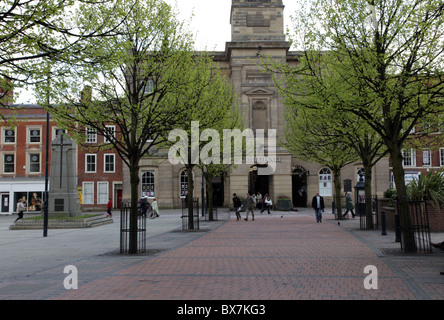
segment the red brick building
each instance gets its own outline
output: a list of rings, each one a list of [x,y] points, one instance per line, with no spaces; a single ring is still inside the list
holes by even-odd
[[[37,213],[41,212],[41,203],[45,190],[47,113],[40,105],[10,105],[10,109],[2,109],[2,114],[6,116],[11,115],[15,116],[14,127],[8,126],[4,121],[0,121],[0,197],[1,203],[0,214],[10,214],[16,211],[16,205],[19,199],[23,197],[27,200],[28,212]],[[93,151],[77,146],[77,167],[78,187],[82,209],[94,209],[105,210],[108,201],[111,197],[114,207],[119,207],[122,191],[122,162],[114,150],[100,151]],[[49,122],[49,142],[55,138],[59,130],[55,122],[50,117]],[[102,137],[90,132],[88,144],[92,146],[101,141]],[[51,148],[49,147],[49,160],[51,157]],[[48,164],[48,171],[50,175],[50,160]]]

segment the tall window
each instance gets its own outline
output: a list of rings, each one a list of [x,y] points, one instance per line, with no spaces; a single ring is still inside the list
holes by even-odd
[[[12,143],[11,144],[15,143],[16,134],[14,129],[4,128],[2,134],[3,132],[3,143],[8,144]]]
[[[328,168],[324,168],[320,170],[319,175],[319,192],[321,196],[332,196],[332,176],[331,172]]]
[[[188,192],[188,173],[185,169],[180,175],[180,196],[181,198],[185,198]]]
[[[97,182],[97,204],[106,204],[108,203],[109,195],[109,187],[108,182]]]
[[[422,162],[423,166],[431,166],[432,162],[431,164],[431,151],[429,149],[425,149],[424,151],[423,149],[422,155],[423,153],[423,157]]]
[[[106,125],[105,128],[106,132],[107,132],[109,137],[115,137],[116,127],[115,125]],[[108,143],[110,142],[105,136],[104,139],[104,143]]]
[[[107,173],[114,173],[115,171],[115,154],[105,154],[104,157],[104,172]]]
[[[407,149],[402,151],[403,161],[403,166],[416,166],[416,153],[414,149]]]
[[[15,155],[13,154],[4,154],[3,157],[3,172],[6,173],[14,173],[15,171]]]
[[[94,204],[94,182],[83,182],[82,193],[82,203],[85,204]]]
[[[146,171],[142,173],[141,185],[142,189],[142,196],[147,196],[150,198],[154,198],[155,196],[155,180],[154,171]]]
[[[96,155],[94,154],[86,154],[85,157],[85,172],[90,173],[95,173],[96,171]]]
[[[28,128],[28,143],[40,143],[41,141],[41,128]]]
[[[29,173],[40,173],[40,154],[38,153],[33,153],[29,154]]]
[[[441,148],[440,151],[440,166],[444,166],[444,148]]]
[[[86,143],[96,143],[97,141],[97,134],[95,129],[91,128],[86,128]]]

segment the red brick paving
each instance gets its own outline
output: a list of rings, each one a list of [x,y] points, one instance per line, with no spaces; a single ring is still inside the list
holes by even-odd
[[[351,234],[340,227],[333,221],[324,220],[320,225],[316,223],[314,217],[285,215],[282,219],[276,215],[256,215],[256,221],[229,221],[219,228],[182,246],[133,263],[119,268],[109,268],[107,273],[90,281],[80,283],[78,290],[60,290],[60,294],[53,295],[51,299],[80,299],[84,300],[97,299],[121,299],[200,300],[243,300],[352,299],[417,299],[407,282],[402,279],[371,249]],[[378,290],[368,290],[364,289],[364,280],[367,276],[363,270],[368,265],[375,265],[378,270]],[[80,263],[78,267],[80,277],[83,267]],[[85,260],[85,269],[90,266]],[[439,294],[436,298],[443,299]]]

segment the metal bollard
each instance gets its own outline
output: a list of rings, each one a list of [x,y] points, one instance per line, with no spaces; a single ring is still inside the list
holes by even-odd
[[[385,210],[382,210],[381,213],[381,226],[382,230],[381,235],[387,235],[386,228],[386,214]]]
[[[401,242],[401,229],[400,225],[399,216],[398,214],[395,214],[395,233],[396,237],[395,242]]]

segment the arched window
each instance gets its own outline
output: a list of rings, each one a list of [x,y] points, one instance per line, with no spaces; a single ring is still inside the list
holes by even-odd
[[[185,170],[181,172],[180,177],[180,198],[185,198],[188,192],[188,174],[187,170]]]
[[[319,171],[319,192],[321,196],[332,196],[332,175],[330,169],[326,168],[324,168]]]
[[[142,173],[141,185],[142,189],[141,195],[142,193],[142,197],[147,196],[150,198],[154,198],[155,196],[155,180],[154,171],[146,171]]]

